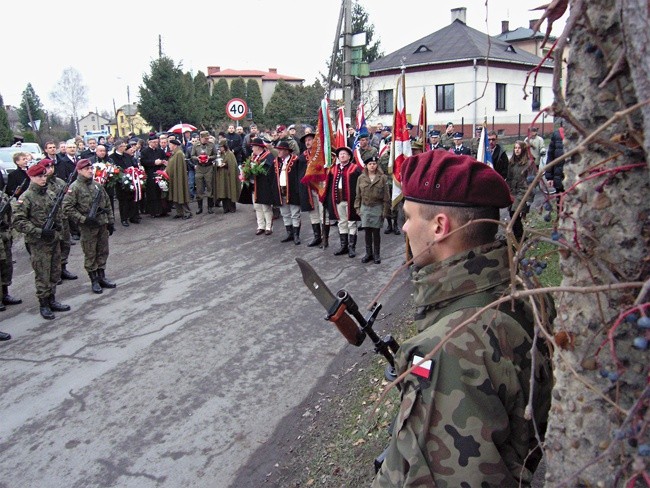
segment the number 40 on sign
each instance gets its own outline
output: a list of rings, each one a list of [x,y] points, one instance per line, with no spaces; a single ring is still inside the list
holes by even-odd
[[[228,117],[234,120],[240,120],[246,117],[248,110],[247,104],[243,99],[235,98],[228,101],[226,105],[226,113]]]

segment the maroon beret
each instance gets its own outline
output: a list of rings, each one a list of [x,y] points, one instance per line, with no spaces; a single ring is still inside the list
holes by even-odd
[[[28,176],[33,177],[41,175],[46,173],[46,168],[43,166],[39,164],[35,164],[30,167],[27,171]]]
[[[401,168],[402,192],[406,200],[427,204],[449,206],[478,207],[489,207],[504,208],[510,206],[513,202],[508,186],[505,181],[496,171],[486,164],[480,162],[470,156],[460,155],[444,151],[434,150],[410,157],[405,160]]]
[[[78,171],[92,165],[92,162],[88,159],[80,159],[76,164],[76,170]]]
[[[48,158],[45,158],[40,161],[39,162],[38,164],[46,168],[52,166],[54,166],[54,161]]]

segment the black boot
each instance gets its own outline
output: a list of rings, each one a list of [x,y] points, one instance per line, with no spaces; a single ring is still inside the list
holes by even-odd
[[[231,213],[235,213],[236,211],[236,205],[235,201],[229,200],[229,210]]]
[[[66,269],[66,265],[62,265],[61,274],[61,279],[64,280],[74,280],[78,279],[77,275],[74,274],[70,272]]]
[[[2,311],[6,311],[6,307],[0,300],[0,312]]]
[[[395,235],[400,235],[401,233],[397,220],[398,219],[393,219],[393,231]]]
[[[384,234],[389,234],[393,232],[393,229],[392,220],[389,218],[386,219],[388,225],[385,231],[384,230]]]
[[[8,285],[3,285],[2,288],[2,304],[5,305],[13,305],[20,304],[22,303],[22,299],[11,297],[13,296],[9,295],[8,289]]]
[[[372,236],[372,229],[368,228],[365,232],[365,245],[366,253],[364,257],[362,257],[361,262],[365,264],[373,260]]]
[[[97,271],[89,271],[88,273],[91,280],[91,288],[94,293],[99,294],[103,293],[102,287],[100,285],[98,281],[98,276]]]
[[[280,242],[284,243],[292,241],[294,238],[293,232],[293,228],[290,224],[289,226],[285,225],[286,233],[287,231],[287,236],[283,239]]]
[[[328,248],[329,242],[330,225],[326,223],[323,227],[322,240],[322,245],[320,246],[324,249]]]
[[[60,303],[56,301],[55,296],[53,293],[49,298],[49,306],[52,311],[62,312],[66,311],[70,311],[71,307],[69,305]]]
[[[339,256],[337,255],[342,255],[347,254],[349,249],[348,246],[348,234],[340,234],[340,249],[335,252],[334,255]]]
[[[314,247],[320,244],[321,244],[322,240],[321,235],[321,228],[320,224],[312,224],[313,235],[313,239],[309,242],[307,246],[310,247]]]
[[[44,319],[51,320],[55,318],[55,316],[50,307],[49,300],[49,298],[41,298],[39,299],[40,307],[40,313],[41,315]]]
[[[295,245],[299,245],[301,244],[300,237],[300,226],[294,226],[293,229],[293,237],[294,243]]]
[[[223,213],[229,213],[231,208],[231,206],[230,199],[222,199]]]
[[[98,281],[99,285],[103,288],[116,288],[116,284],[105,277],[105,270],[103,269],[98,269],[96,273],[97,273]]]
[[[0,341],[6,341],[11,339],[11,335],[7,333],[3,332],[0,331]]]
[[[374,263],[376,264],[380,264],[381,262],[380,251],[380,230],[378,229],[372,229],[373,231],[373,255]]]
[[[214,202],[213,198],[208,197],[208,214],[213,214],[214,212],[213,208],[214,206]]]
[[[356,250],[357,234],[350,234],[349,237],[349,245],[348,254],[350,258],[352,258],[356,257]]]
[[[197,200],[198,208],[197,212],[196,213],[197,215],[202,213],[203,211],[203,200],[202,198]]]

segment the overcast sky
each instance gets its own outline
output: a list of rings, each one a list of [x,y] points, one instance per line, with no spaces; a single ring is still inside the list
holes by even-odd
[[[225,1],[196,0],[188,2],[157,3],[118,0],[102,3],[62,0],[29,6],[20,2],[7,2],[0,40],[7,54],[0,89],[5,105],[19,106],[21,95],[27,84],[31,83],[46,110],[56,111],[50,95],[65,68],[71,66],[78,70],[88,90],[89,103],[80,114],[96,110],[113,112],[113,100],[118,107],[126,103],[128,86],[132,102],[136,101],[143,74],[150,73],[150,62],[158,57],[158,36],[162,35],[162,51],[186,71],[207,73],[207,66],[219,66],[223,69],[277,69],[279,73],[304,78],[309,85],[326,69],[326,61],[331,56],[341,0],[307,0],[280,3],[267,0]],[[444,2],[427,0],[402,2],[391,0],[366,0],[362,2],[386,55],[449,24],[453,7],[467,7],[467,25],[492,35],[500,34],[502,20],[509,20],[511,29],[528,26],[529,20],[541,17],[541,11],[528,11],[545,2],[541,0],[463,0]],[[566,13],[553,31],[554,36],[560,34],[566,19]]]

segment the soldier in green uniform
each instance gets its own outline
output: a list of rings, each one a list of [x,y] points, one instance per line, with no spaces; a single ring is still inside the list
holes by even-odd
[[[21,299],[11,296],[8,289],[12,282],[13,274],[13,265],[12,244],[13,242],[11,224],[12,220],[11,203],[11,197],[0,191],[0,208],[3,212],[0,216],[0,279],[2,287],[2,299],[0,302],[0,311],[6,310],[6,305],[14,305],[22,303]],[[28,186],[24,183],[20,188]]]
[[[369,144],[369,135],[366,131],[359,134],[358,144],[358,154],[361,161],[365,165],[366,162],[378,156],[378,150],[374,147]]]
[[[68,261],[71,248],[70,242],[70,229],[68,219],[63,219],[63,228],[61,232],[61,239],[58,241],[61,249],[61,280],[74,280],[78,278],[76,275],[67,270]],[[48,187],[55,195],[66,185],[66,182],[56,176],[54,172],[55,168],[55,161],[45,158],[38,163],[46,168],[47,183]]]
[[[386,127],[382,132],[387,134],[381,141],[378,156],[378,161],[380,169],[388,176],[389,195],[392,195],[393,175],[389,172],[389,168],[391,145],[391,141],[392,137],[390,132]],[[389,213],[385,216],[388,227],[384,230],[384,234],[391,234],[400,235],[401,233],[397,222],[399,214],[399,204],[393,207],[391,202]]]
[[[61,236],[63,214],[60,209],[55,216],[53,229],[43,229],[47,219],[53,208],[56,195],[47,186],[46,170],[44,166],[37,164],[29,168],[27,172],[30,182],[28,189],[13,203],[13,225],[16,230],[24,234],[25,243],[30,255],[35,277],[36,295],[40,304],[40,313],[43,318],[50,320],[55,318],[53,311],[69,311],[71,306],[62,304],[56,301],[55,294],[56,286],[60,278],[61,268],[60,246],[58,242]]]
[[[445,132],[441,134],[440,141],[441,145],[450,148],[454,147],[453,137],[454,133],[454,126],[453,122],[447,122]]]
[[[81,230],[81,245],[84,255],[84,266],[89,275],[94,293],[102,293],[102,288],[115,288],[116,284],[105,278],[105,268],[109,252],[108,238],[114,232],[114,217],[111,207],[109,197],[102,185],[93,181],[91,160],[81,159],[76,166],[78,176],[69,189],[64,199],[63,206],[64,212],[67,217],[78,224]],[[95,216],[91,215],[91,209],[96,201],[96,208]]]
[[[192,146],[191,159],[195,166],[195,178],[196,198],[198,205],[197,215],[203,213],[203,198],[207,196],[208,202],[208,214],[214,213],[213,184],[212,186],[213,176],[213,165],[219,154],[215,144],[209,141],[210,135],[209,131],[201,131],[199,143]]]
[[[535,425],[543,440],[550,401],[552,378],[548,354],[544,347],[533,345],[533,318],[528,300],[514,300],[496,309],[490,309],[472,318],[482,308],[509,292],[510,276],[507,244],[496,240],[497,223],[477,223],[457,231],[465,223],[478,219],[499,219],[499,209],[510,206],[512,199],[507,184],[496,171],[468,156],[439,151],[430,151],[407,159],[402,168],[405,222],[403,228],[412,246],[415,269],[413,277],[417,335],[402,344],[396,355],[396,367],[398,375],[413,367],[402,382],[400,407],[384,462],[373,483],[373,487],[528,487],[541,456],[535,435]],[[532,387],[532,413],[525,412]],[[441,346],[430,360],[422,361],[436,346]],[[540,300],[537,307],[547,306],[550,312],[551,303]],[[465,321],[470,321],[457,331],[451,332]]]

